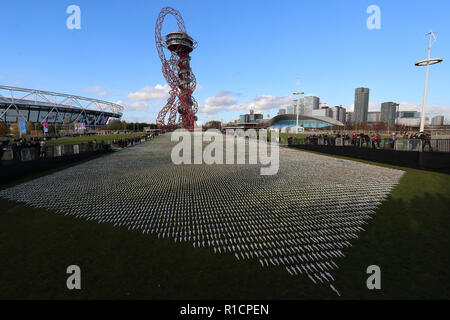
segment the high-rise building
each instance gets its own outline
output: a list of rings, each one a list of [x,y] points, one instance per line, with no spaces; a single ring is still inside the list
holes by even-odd
[[[440,116],[436,116],[432,118],[432,125],[435,126],[443,126],[444,124],[444,116],[442,115],[438,115]]]
[[[369,88],[357,88],[355,89],[354,112],[354,117],[353,122],[357,124],[367,123],[368,119],[369,96]]]
[[[347,124],[352,124],[354,119],[354,112],[346,112],[346,119],[345,119]]]
[[[279,110],[278,115],[282,115],[286,114],[286,109],[282,108],[280,109]]]
[[[301,99],[303,100],[301,104],[303,106],[300,108],[301,112],[301,114],[306,115],[311,115],[313,114],[313,110],[319,110],[320,108],[320,98],[315,96],[305,96],[305,97]]]
[[[373,112],[368,112],[367,123],[371,123],[372,124],[380,122],[381,112],[377,111]]]
[[[296,114],[297,105],[296,103],[293,105],[287,106],[286,113],[287,114]]]
[[[343,123],[347,122],[346,121],[346,109],[340,106],[336,106],[329,109],[331,110],[330,114],[332,118]]]
[[[394,102],[385,102],[381,104],[381,113],[380,120],[385,123],[390,127],[394,125],[395,123],[396,115],[396,111],[398,104]]]

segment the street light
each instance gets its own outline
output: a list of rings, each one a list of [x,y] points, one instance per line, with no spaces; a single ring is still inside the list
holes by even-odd
[[[428,81],[429,73],[429,66],[435,64],[440,63],[444,60],[441,58],[431,58],[431,48],[435,41],[436,43],[436,37],[432,30],[429,30],[431,31],[425,35],[429,36],[428,57],[427,59],[423,60],[421,60],[415,63],[415,66],[425,66],[427,67],[426,72],[425,84],[424,95],[421,118],[420,128],[420,132],[424,132],[425,120],[425,110],[427,94]],[[433,42],[432,44],[432,40],[434,40]]]

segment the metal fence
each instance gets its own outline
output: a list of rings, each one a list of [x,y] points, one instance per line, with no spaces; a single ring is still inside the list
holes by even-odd
[[[314,139],[302,138],[292,138],[287,140],[288,144],[299,145],[326,145],[331,146],[354,147],[359,148],[382,149],[387,149],[401,151],[435,152],[450,152],[450,139],[433,139],[429,140],[415,139],[399,139],[394,142],[388,139],[383,139],[376,141],[364,141],[360,140],[352,142],[350,139],[338,138],[330,138],[318,137]]]
[[[0,160],[1,161],[16,161],[25,162],[42,159],[43,158],[53,158],[57,157],[75,155],[89,152],[104,151],[110,150],[115,147],[126,147],[144,142],[148,139],[145,136],[131,142],[129,139],[121,139],[116,142],[121,142],[119,146],[113,141],[107,141],[103,143],[93,143],[71,144],[51,146],[46,146],[42,149],[40,146],[28,147],[21,147],[14,149],[10,146],[5,150]],[[125,144],[122,142],[125,140]]]

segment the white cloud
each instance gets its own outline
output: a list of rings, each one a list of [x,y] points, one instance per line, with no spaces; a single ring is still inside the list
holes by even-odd
[[[250,101],[238,103],[238,98],[231,95],[241,95],[230,91],[219,91],[215,97],[206,98],[204,107],[200,108],[200,112],[203,114],[214,114],[221,111],[227,111],[254,110],[257,112],[261,112],[287,106],[292,104],[292,97],[288,96],[274,97],[276,96],[266,95],[258,96]]]
[[[292,104],[292,102],[293,98],[289,96],[275,97],[276,96],[267,95],[263,95],[255,98],[254,98],[249,106],[249,109],[252,109],[256,111],[261,111],[274,109],[276,108],[285,107]]]
[[[96,95],[103,98],[105,98],[112,94],[115,91],[109,90],[107,90],[105,91],[100,92]]]
[[[156,116],[152,114],[148,114],[136,116],[127,114],[122,117],[122,120],[127,122],[130,123],[144,123],[142,122],[149,123],[155,123],[155,120]]]
[[[149,104],[148,103],[148,102],[143,101],[139,101],[129,104],[123,102],[123,101],[120,100],[116,102],[115,103],[123,106],[125,112],[136,111],[142,111],[148,109]]]
[[[95,93],[101,90],[102,89],[98,86],[92,86],[94,87],[89,87],[84,90],[86,92]]]
[[[89,87],[84,90],[86,92],[88,92],[94,94],[99,97],[104,98],[105,98],[111,95],[111,94],[115,92],[111,90],[104,90],[102,91],[101,87],[97,86],[92,86],[94,87]]]
[[[210,106],[229,106],[234,104],[237,102],[237,98],[236,97],[224,96],[218,96],[214,97],[211,97],[206,99],[205,101],[205,105]]]
[[[163,85],[157,84],[155,87],[147,86],[137,91],[138,92],[128,94],[127,98],[128,100],[137,101],[160,99],[165,99],[169,97],[169,94],[170,88],[167,84]]]
[[[205,99],[205,105],[202,107],[200,107],[200,113],[205,114],[214,114],[221,111],[226,107],[230,106],[235,105],[238,99],[238,98],[230,96],[230,94],[234,94],[232,92],[228,91],[219,91],[216,95],[216,96]]]
[[[231,96],[239,96],[242,94],[231,91],[226,90],[222,90],[220,91],[216,94],[216,97]]]
[[[235,104],[237,105],[232,105],[226,108],[226,110],[232,111],[237,110],[243,110],[248,109],[248,106],[243,104]]]

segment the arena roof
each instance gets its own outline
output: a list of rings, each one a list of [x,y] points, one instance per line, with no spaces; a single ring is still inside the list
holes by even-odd
[[[329,117],[307,115],[298,115],[299,123],[300,126],[314,128],[320,128],[330,126],[343,126],[345,125],[341,122]],[[292,127],[296,125],[297,115],[295,114],[286,114],[282,115],[278,115],[268,121],[267,126],[271,128],[275,128]],[[311,124],[307,125],[304,124]]]

